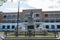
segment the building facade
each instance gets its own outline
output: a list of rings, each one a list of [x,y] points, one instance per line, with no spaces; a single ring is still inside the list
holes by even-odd
[[[60,11],[42,11],[42,9],[29,9],[29,10],[23,10],[22,12],[19,13],[19,19],[18,19],[18,28],[21,29],[23,31],[28,29],[35,29],[37,31],[37,30],[60,31]],[[10,31],[14,31],[16,29],[17,26],[17,14],[18,12],[3,13],[3,12],[0,12],[0,31],[4,31],[4,30],[10,30]],[[30,27],[28,25],[30,25],[31,24],[32,25],[33,24],[34,26],[30,26]],[[29,18],[31,16],[32,20]],[[33,13],[31,14],[31,13]],[[32,15],[32,16],[31,15]]]

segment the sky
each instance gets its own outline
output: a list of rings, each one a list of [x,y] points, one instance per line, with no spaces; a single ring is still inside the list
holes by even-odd
[[[9,0],[6,2],[2,4],[4,5],[0,6],[0,11],[7,12],[17,12],[18,10],[18,1],[20,1],[20,13],[22,10],[29,9],[42,9],[44,11],[60,11],[60,0],[13,0],[13,2],[10,1],[12,0]]]

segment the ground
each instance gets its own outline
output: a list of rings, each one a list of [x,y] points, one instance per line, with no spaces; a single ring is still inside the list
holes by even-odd
[[[55,34],[49,33],[47,35],[35,34],[35,37],[55,37]],[[9,33],[7,37],[15,37],[15,34],[11,33]],[[25,34],[19,34],[18,38],[19,37],[25,37]],[[29,36],[28,34],[27,36]],[[32,35],[32,37],[33,37],[33,36]]]

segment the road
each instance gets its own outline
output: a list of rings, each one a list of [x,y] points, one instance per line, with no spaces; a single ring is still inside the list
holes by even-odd
[[[23,38],[17,37],[13,38],[9,37],[11,38],[7,38],[4,40],[60,40],[60,39],[52,38],[41,38],[29,37]]]

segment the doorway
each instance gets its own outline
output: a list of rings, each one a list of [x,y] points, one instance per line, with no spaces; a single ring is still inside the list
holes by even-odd
[[[30,37],[35,35],[33,29],[34,31],[34,25],[28,25],[27,28],[27,36],[29,36]]]

